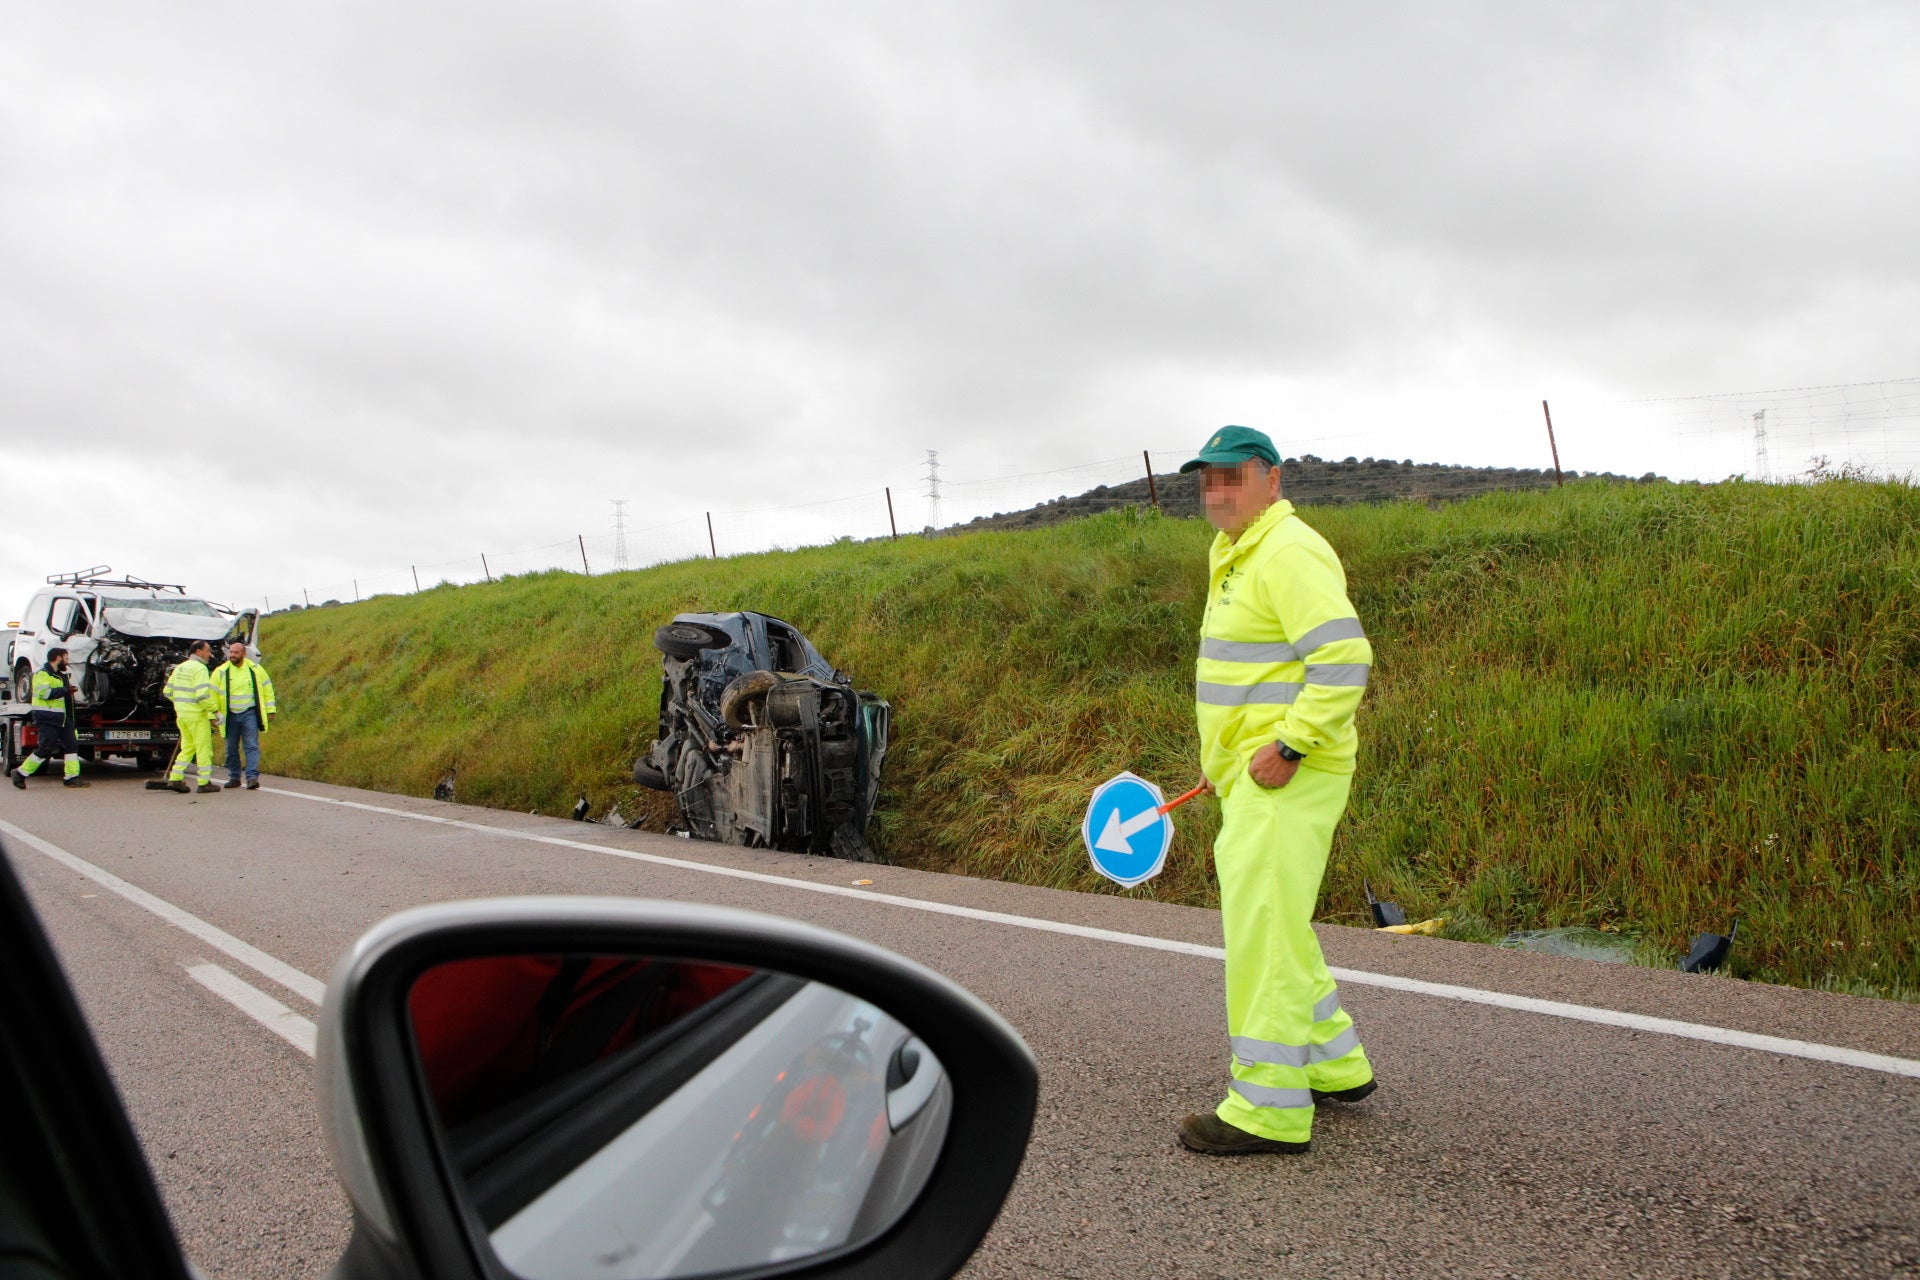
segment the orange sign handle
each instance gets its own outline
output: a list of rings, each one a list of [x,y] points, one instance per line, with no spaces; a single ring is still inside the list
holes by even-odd
[[[1170,801],[1158,806],[1157,812],[1163,815],[1204,793],[1207,789],[1206,784],[1201,784]]]

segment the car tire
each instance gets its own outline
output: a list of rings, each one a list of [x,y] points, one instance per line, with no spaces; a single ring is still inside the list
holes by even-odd
[[[767,694],[782,682],[778,673],[764,670],[756,670],[736,678],[723,691],[719,700],[719,707],[723,721],[728,727],[737,729],[748,727],[755,723],[755,708],[764,704]]]
[[[33,669],[27,661],[18,663],[13,674],[13,700],[20,703],[30,703],[32,696],[32,679]]]
[[[732,643],[731,637],[716,628],[697,623],[673,622],[656,628],[653,639],[654,646],[666,656],[683,660],[697,657],[703,650],[726,647]]]
[[[634,783],[651,790],[670,792],[674,789],[672,783],[662,771],[655,766],[649,756],[643,756],[635,760],[632,772]]]

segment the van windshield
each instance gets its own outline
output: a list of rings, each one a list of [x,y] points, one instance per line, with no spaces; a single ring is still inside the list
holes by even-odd
[[[102,603],[108,608],[139,609],[203,617],[222,617],[207,601],[186,597],[152,597],[148,598],[103,596]]]

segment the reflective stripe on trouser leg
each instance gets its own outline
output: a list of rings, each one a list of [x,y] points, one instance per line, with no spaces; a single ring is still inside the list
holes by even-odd
[[[47,761],[35,753],[29,753],[18,768],[18,770],[22,776],[31,776]]]
[[[79,755],[71,752],[66,754],[64,761],[64,776],[68,778],[77,777],[81,771],[81,764]]]
[[[190,764],[196,765],[199,781],[211,782],[213,774],[213,754],[211,724],[203,713],[196,712],[191,715],[178,717],[176,722],[180,732],[180,745],[169,778],[175,781],[185,780]]]
[[[1232,1086],[1216,1114],[1242,1130],[1283,1141],[1303,1142],[1310,1138],[1313,1110],[1309,1089],[1338,1090],[1364,1083],[1373,1074],[1322,956],[1310,924],[1334,830],[1345,808],[1351,777],[1301,767],[1286,787],[1272,792],[1243,779],[1230,790],[1222,805],[1222,828],[1215,846],[1226,948],[1226,1002],[1233,1051]]]

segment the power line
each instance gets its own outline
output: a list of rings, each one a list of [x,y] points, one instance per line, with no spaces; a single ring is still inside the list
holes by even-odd
[[[926,495],[928,503],[928,529],[936,529],[940,528],[940,494],[939,455],[937,450],[926,450],[926,458],[928,473],[923,478],[927,483],[928,487]]]
[[[626,507],[629,500],[611,500],[613,511],[614,541],[614,559],[616,571],[625,571],[629,570],[626,518]]]

